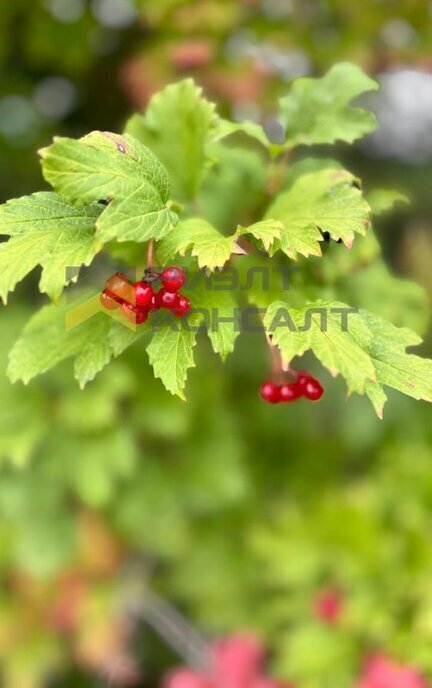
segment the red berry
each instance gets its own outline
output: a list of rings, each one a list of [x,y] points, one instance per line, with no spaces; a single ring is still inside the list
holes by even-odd
[[[171,310],[176,309],[179,305],[180,296],[177,293],[168,291],[164,288],[161,288],[157,294],[157,304],[159,308],[163,308]]]
[[[179,295],[178,303],[177,307],[173,309],[173,314],[177,317],[182,317],[188,314],[191,309],[191,303],[189,299],[183,295]]]
[[[270,381],[266,381],[261,385],[260,392],[261,398],[265,401],[272,404],[280,402],[280,390],[279,386]]]
[[[305,371],[300,371],[297,373],[297,377],[296,384],[302,389],[304,389],[305,385],[306,385],[307,381],[311,379],[311,376]]]
[[[137,325],[140,325],[146,322],[150,313],[146,310],[142,309],[137,309],[135,321]]]
[[[150,308],[154,291],[150,285],[143,281],[137,281],[133,286],[135,293],[135,304],[137,307],[146,309]]]
[[[134,324],[139,325],[144,323],[148,318],[148,310],[140,309],[130,303],[124,303],[121,308],[123,314],[128,320]]]
[[[178,267],[172,266],[165,269],[161,274],[161,280],[164,287],[166,291],[171,292],[177,292],[183,285],[185,281],[185,276],[183,270]]]
[[[283,402],[292,402],[298,400],[302,395],[302,391],[297,383],[290,383],[288,384],[284,384],[280,387],[279,391],[280,401]]]
[[[105,291],[123,301],[126,301],[133,304],[134,292],[132,286],[125,276],[121,273],[116,273],[106,281],[104,292]]]
[[[119,301],[118,301],[113,298],[107,293],[105,291],[101,293],[100,298],[101,305],[106,309],[109,310],[113,310],[118,309],[120,305]]]
[[[159,309],[160,307],[158,303],[158,297],[156,293],[153,293],[149,309],[150,311],[154,311]]]
[[[324,392],[323,388],[319,382],[319,381],[311,377],[306,382],[303,388],[303,393],[306,398],[312,401],[318,401],[322,396]]]
[[[320,399],[323,395],[324,391],[321,385],[318,380],[305,371],[299,371],[297,375],[297,379],[296,383],[300,390],[302,395],[312,401],[316,401]]]

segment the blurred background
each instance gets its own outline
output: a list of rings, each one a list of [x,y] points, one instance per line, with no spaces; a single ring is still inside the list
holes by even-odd
[[[19,287],[0,314],[0,684],[5,688],[116,686],[159,686],[168,668],[188,660],[187,648],[166,629],[174,613],[164,600],[181,612],[203,640],[252,629],[267,647],[270,673],[301,688],[343,688],[356,685],[364,659],[375,651],[412,666],[432,681],[432,410],[425,405],[392,393],[382,422],[363,398],[346,399],[344,385],[310,364],[327,386],[322,404],[275,409],[259,402],[256,391],[266,375],[265,342],[240,339],[235,353],[223,367],[203,341],[190,377],[187,404],[171,397],[153,377],[138,346],[113,363],[83,393],[77,388],[68,363],[26,387],[6,382],[6,355],[28,315],[40,302],[36,274]],[[375,227],[387,263],[395,277],[411,279],[432,295],[432,193],[432,4],[426,0],[72,0],[11,0],[0,3],[0,201],[45,188],[36,153],[55,134],[79,136],[93,129],[121,131],[127,118],[163,86],[191,74],[223,113],[237,119],[248,118],[271,125],[277,100],[296,76],[319,75],[338,60],[353,60],[381,82],[381,90],[364,101],[378,115],[378,131],[354,147],[341,146],[337,156],[362,178],[366,191],[377,186],[400,189],[412,202],[380,218]],[[420,287],[403,289],[404,323],[426,336],[422,354],[432,355],[427,303]],[[129,620],[127,608],[147,601],[138,620]],[[369,285],[371,302],[380,300],[379,275]],[[395,280],[395,300],[402,300],[401,282]]]

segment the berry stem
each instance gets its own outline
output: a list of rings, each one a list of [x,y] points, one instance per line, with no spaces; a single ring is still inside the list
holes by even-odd
[[[282,384],[284,380],[284,370],[281,353],[279,349],[273,344],[270,336],[266,332],[265,334],[266,340],[270,356],[273,376],[276,383]]]
[[[152,267],[154,262],[154,248],[155,244],[154,239],[150,239],[147,249],[147,267]]]

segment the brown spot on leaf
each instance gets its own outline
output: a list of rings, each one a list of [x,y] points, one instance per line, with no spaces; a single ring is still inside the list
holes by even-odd
[[[125,141],[111,132],[104,131],[103,130],[102,135],[108,138],[113,141],[116,145],[117,149],[122,153],[126,153],[128,149],[128,147]]]

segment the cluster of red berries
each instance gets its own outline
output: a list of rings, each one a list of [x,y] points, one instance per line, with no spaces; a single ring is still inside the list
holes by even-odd
[[[323,388],[319,382],[307,372],[299,372],[295,381],[279,385],[271,381],[266,381],[261,385],[260,392],[261,398],[265,401],[273,404],[282,402],[287,403],[292,402],[304,397],[311,401],[318,401],[322,396],[324,392]]]
[[[207,671],[202,672],[184,668],[178,669],[169,674],[163,684],[163,688],[294,688],[286,683],[281,683],[266,676],[264,672],[264,662],[265,658],[263,646],[254,638],[246,635],[240,635],[224,639],[212,645],[210,661]]]
[[[191,304],[188,298],[178,292],[185,282],[185,275],[181,268],[173,266],[166,268],[161,274],[150,270],[148,276],[132,284],[122,273],[117,273],[108,279],[100,298],[102,306],[108,310],[114,310],[120,308],[124,316],[132,323],[138,325],[143,324],[148,319],[150,312],[161,309],[166,309],[170,311],[177,317],[182,317],[188,314],[191,308]],[[157,292],[151,284],[159,280],[163,285]]]

